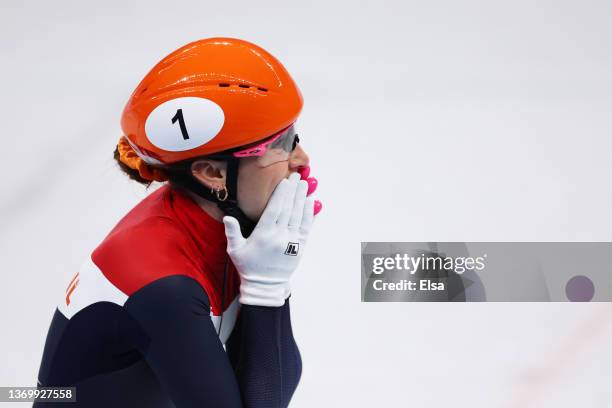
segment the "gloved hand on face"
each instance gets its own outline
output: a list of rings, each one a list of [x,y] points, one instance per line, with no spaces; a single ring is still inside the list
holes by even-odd
[[[228,216],[223,217],[227,239],[227,251],[241,278],[240,303],[244,304],[264,306],[282,306],[290,292],[289,281],[300,261],[314,220],[314,216],[321,208],[320,201],[317,210],[314,199],[306,196],[316,188],[316,178],[308,179],[308,170],[302,174],[294,173],[280,182],[272,194],[262,215],[251,235],[247,238],[243,238],[238,221],[234,217]]]

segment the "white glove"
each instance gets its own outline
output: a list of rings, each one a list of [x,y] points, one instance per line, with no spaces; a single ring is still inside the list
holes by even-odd
[[[270,198],[264,211],[251,235],[246,240],[242,235],[239,223],[234,217],[228,216],[223,217],[227,239],[227,251],[241,278],[239,302],[243,304],[265,306],[282,306],[290,293],[289,280],[299,263],[314,219],[314,200],[307,196],[308,183],[300,178],[299,173],[292,173],[288,179],[283,179],[277,186]]]

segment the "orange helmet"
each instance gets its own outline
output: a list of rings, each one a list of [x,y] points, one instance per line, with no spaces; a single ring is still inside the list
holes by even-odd
[[[129,144],[143,161],[149,164],[168,164],[249,144],[269,137],[295,122],[303,106],[303,99],[297,86],[283,65],[274,57],[262,48],[243,40],[227,38],[211,38],[193,42],[178,49],[160,61],[144,78],[132,94],[122,114],[121,126]]]

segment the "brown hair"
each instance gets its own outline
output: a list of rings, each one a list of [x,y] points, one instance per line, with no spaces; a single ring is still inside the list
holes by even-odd
[[[114,151],[113,156],[115,160],[118,164],[121,171],[125,174],[131,179],[135,181],[148,187],[151,185],[152,181],[144,178],[140,176],[139,171],[130,167],[124,163],[120,159],[120,154],[117,146]]]

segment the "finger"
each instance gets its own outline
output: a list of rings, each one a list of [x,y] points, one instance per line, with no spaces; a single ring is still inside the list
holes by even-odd
[[[318,200],[315,200],[314,203],[314,214],[315,216],[321,211],[322,207],[322,202]]]
[[[289,227],[299,227],[302,220],[304,207],[306,199],[308,187],[308,183],[304,180],[299,180],[297,188],[294,203],[291,215],[289,222]]]
[[[289,177],[289,183],[290,187],[284,199],[280,215],[278,219],[277,224],[284,226],[288,224],[293,208],[295,197],[300,176],[298,173],[292,173]]]
[[[227,238],[228,244],[228,249],[232,250],[240,248],[246,240],[245,239],[242,234],[239,222],[236,218],[229,216],[224,216],[223,221],[225,228],[225,233]]]
[[[303,180],[305,180],[309,177],[310,171],[310,166],[303,166],[305,167],[300,167],[298,171],[301,176],[302,181]]]
[[[300,228],[301,233],[306,236],[308,236],[312,226],[314,218],[314,198],[308,197],[305,202],[303,210],[302,222]]]
[[[306,179],[306,180],[308,184],[308,190],[307,194],[310,195],[315,191],[318,185],[318,181],[317,179],[313,177],[310,177]]]
[[[290,187],[289,180],[283,179],[276,187],[269,200],[261,216],[258,225],[275,223],[280,215],[284,199]]]

